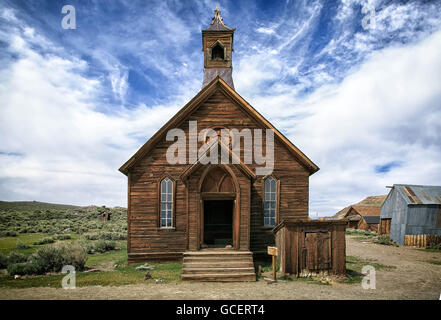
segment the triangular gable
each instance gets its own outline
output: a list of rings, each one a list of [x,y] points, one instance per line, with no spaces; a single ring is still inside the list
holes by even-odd
[[[263,127],[273,130],[277,139],[287,147],[287,148],[312,175],[320,169],[316,165],[281,133],[267,120],[222,79],[221,77],[217,76],[206,86],[178,112],[141,147],[119,170],[126,175],[133,166],[140,160],[158,143],[159,143],[168,130],[178,127],[190,115],[208,98],[218,89],[221,89],[224,94],[235,102],[247,114]]]
[[[194,163],[183,171],[180,176],[181,180],[186,180],[191,174],[205,164],[200,163],[202,160],[207,158],[209,151],[211,152],[215,148],[220,147],[222,153],[228,153],[228,155],[231,159],[235,159],[237,163],[231,163],[231,165],[238,167],[238,169],[242,171],[245,175],[251,179],[256,179],[255,173],[244,163],[240,159],[237,155],[232,152],[230,148],[228,148],[222,141],[218,140],[211,143],[211,144],[200,158]]]
[[[348,210],[343,217],[344,218],[345,218],[355,215],[359,214],[353,206],[350,206]]]
[[[380,207],[372,206],[357,206],[353,205],[355,206],[351,206],[347,212],[344,217],[349,217],[354,215],[358,215],[364,218],[364,217],[371,216],[380,216]]]

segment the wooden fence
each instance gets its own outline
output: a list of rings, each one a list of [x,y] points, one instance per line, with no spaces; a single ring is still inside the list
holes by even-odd
[[[441,235],[434,235],[426,234],[424,235],[405,235],[404,244],[406,246],[426,247],[437,244],[441,243]]]

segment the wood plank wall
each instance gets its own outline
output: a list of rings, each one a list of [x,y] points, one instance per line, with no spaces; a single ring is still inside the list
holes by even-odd
[[[129,210],[128,231],[129,262],[136,262],[147,258],[162,257],[179,260],[186,249],[196,250],[199,239],[200,193],[197,189],[203,168],[198,170],[188,179],[187,186],[180,179],[180,175],[189,165],[169,165],[166,159],[166,152],[171,143],[164,139],[136,165],[130,171],[128,203]],[[293,221],[308,218],[308,205],[309,173],[280,141],[275,138],[275,164],[274,175],[280,182],[279,220]],[[241,208],[240,221],[240,248],[244,250],[250,249],[256,252],[265,252],[266,246],[275,243],[270,229],[263,228],[263,181],[261,177],[253,182],[234,166],[230,166],[237,178],[240,186],[240,204]],[[202,105],[179,127],[188,133],[188,120],[198,120],[198,129],[222,127],[241,129],[248,128],[252,130],[259,127],[255,120],[238,107],[220,89],[202,103]],[[159,183],[167,175],[175,181],[175,229],[167,230],[159,228]],[[256,163],[248,165],[255,173]],[[243,161],[243,148],[240,155]],[[266,144],[263,140],[263,151]]]

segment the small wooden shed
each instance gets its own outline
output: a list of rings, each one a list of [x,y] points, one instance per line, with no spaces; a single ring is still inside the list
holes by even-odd
[[[289,222],[283,221],[273,229],[279,254],[278,259],[280,266],[280,272],[300,276],[322,273],[345,275],[346,273],[345,231],[347,222],[342,220],[334,221],[323,221],[312,220],[308,221],[297,221]]]

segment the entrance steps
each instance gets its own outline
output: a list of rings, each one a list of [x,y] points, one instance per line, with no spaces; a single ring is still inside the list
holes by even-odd
[[[253,260],[253,254],[249,251],[223,250],[215,249],[204,249],[199,251],[188,251],[183,254],[183,265],[182,280],[215,281],[229,282],[250,281],[256,281],[256,277]]]

